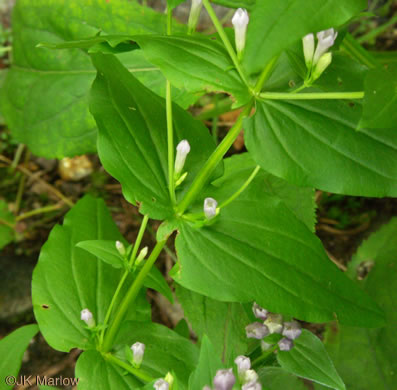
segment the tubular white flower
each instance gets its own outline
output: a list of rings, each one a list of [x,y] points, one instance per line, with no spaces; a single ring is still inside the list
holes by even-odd
[[[122,242],[118,241],[116,241],[115,245],[117,250],[121,256],[124,256],[126,252],[125,248]]]
[[[293,341],[287,338],[282,338],[278,343],[281,352],[282,351],[288,351],[292,349],[294,344],[293,345]]]
[[[311,33],[302,38],[304,56],[306,65],[309,70],[312,67],[313,59],[315,48],[315,42],[314,35],[315,34]]]
[[[185,162],[186,158],[190,151],[190,146],[188,141],[187,140],[183,140],[178,143],[176,150],[177,150],[175,161],[175,166],[174,170],[175,172],[175,176],[179,176],[183,169]]]
[[[258,375],[254,370],[250,369],[246,371],[245,372],[243,378],[243,382],[249,384],[247,383],[252,383],[257,381],[258,379]]]
[[[265,337],[270,333],[268,328],[267,326],[263,324],[258,322],[253,322],[255,323],[250,324],[245,327],[246,333],[247,338],[263,339]]]
[[[239,8],[235,13],[232,19],[232,23],[234,27],[235,31],[235,40],[237,52],[240,58],[245,47],[246,39],[246,34],[247,28],[249,21],[249,16],[247,10]]]
[[[218,370],[214,378],[213,383],[215,387],[215,390],[231,390],[235,384],[236,380],[233,374],[232,369],[227,369],[229,370]]]
[[[205,198],[204,203],[204,213],[206,218],[209,219],[210,219],[216,216],[217,214],[217,206],[218,204],[216,200],[212,198]]]
[[[321,58],[320,58],[313,71],[312,76],[313,81],[318,79],[330,64],[331,64],[332,60],[332,53],[328,52],[328,53],[323,54]]]
[[[285,322],[284,324],[284,328],[282,334],[284,336],[288,338],[289,339],[293,340],[297,338],[301,335],[302,331],[300,324],[296,321],[293,321],[289,322]]]
[[[131,347],[131,349],[133,353],[133,364],[134,364],[138,367],[140,366],[143,360],[144,353],[145,349],[145,344],[139,342],[135,342]]]
[[[95,320],[93,319],[93,315],[90,311],[90,310],[86,308],[81,311],[81,320],[85,322],[89,328],[91,328],[95,327]]]
[[[281,334],[283,329],[283,318],[281,314],[269,313],[267,318],[265,322],[264,323],[268,328],[270,332],[270,334],[276,333]]]
[[[337,37],[338,33],[333,30],[335,29],[331,28],[326,30],[318,32],[317,34],[318,42],[317,47],[314,54],[313,61],[313,63],[315,66],[325,52],[326,53],[329,48],[332,47]]]
[[[188,24],[188,28],[190,33],[194,31],[196,28],[200,15],[202,7],[202,0],[192,0],[192,4],[189,16]]]
[[[240,376],[244,375],[245,372],[251,368],[251,363],[250,358],[246,357],[247,356],[239,355],[234,361],[237,366],[238,371],[238,375]]]
[[[250,382],[242,386],[242,390],[262,390],[262,386],[259,382],[255,381],[251,382]]]
[[[168,382],[163,379],[157,379],[153,386],[155,390],[169,390],[169,386],[170,386]]]
[[[252,308],[253,312],[253,313],[255,317],[264,321],[265,320],[266,320],[268,313],[268,311],[260,306],[255,302],[254,303]]]

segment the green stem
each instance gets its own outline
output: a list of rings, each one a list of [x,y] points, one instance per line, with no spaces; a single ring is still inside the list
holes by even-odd
[[[16,228],[15,227],[15,224],[12,223],[6,220],[0,218],[0,225],[2,224],[11,228],[12,229]]]
[[[122,321],[127,311],[131,306],[135,300],[140,290],[143,285],[145,279],[158,257],[166,242],[166,240],[157,242],[157,243],[148,259],[145,263],[143,267],[140,271],[133,283],[130,287],[127,293],[124,297],[116,313],[114,318],[109,327],[109,329],[106,333],[103,344],[103,351],[108,352],[112,348],[114,340],[118,331]]]
[[[256,167],[244,184],[229,198],[220,205],[219,208],[222,208],[228,205],[229,204],[239,196],[249,185],[252,182],[259,171],[260,170],[260,166],[256,166]]]
[[[261,363],[267,360],[267,358],[273,354],[278,348],[278,344],[276,343],[275,345],[268,350],[263,352],[262,355],[255,359],[252,363],[252,367],[256,367]]]
[[[366,50],[361,46],[351,34],[347,33],[341,45],[341,49],[357,60],[361,63],[369,68],[375,68],[380,65],[377,60]]]
[[[214,115],[213,119],[212,117],[212,122],[211,131],[213,139],[216,146],[218,143],[218,115]],[[217,93],[214,98],[214,109],[217,110],[218,103],[219,97]]]
[[[22,199],[24,192],[26,180],[26,176],[22,171],[22,174],[18,187],[15,203],[14,210],[15,214],[18,214],[21,206]],[[30,152],[31,151],[27,150],[25,156],[24,163],[26,166],[30,158]]]
[[[133,375],[140,380],[147,383],[151,382],[156,379],[152,377],[141,369],[135,368],[131,365],[119,359],[113,355],[109,353],[103,354],[103,356],[107,361],[117,365]]]
[[[53,205],[47,206],[33,210],[30,211],[20,215],[15,218],[17,219],[15,219],[17,222],[31,217],[37,215],[41,214],[46,213],[57,210],[63,207],[59,204],[55,204],[57,205]]]
[[[167,9],[167,35],[171,35],[172,33],[172,8],[171,10],[168,6]]]
[[[119,282],[106,313],[103,325],[104,325],[100,335],[99,344],[102,345],[106,328],[114,306],[117,300],[121,290],[129,274],[129,270],[127,268],[123,274]],[[134,245],[132,253],[129,262],[129,266],[132,266],[135,260],[137,252],[141,243],[149,218],[146,214],[143,219],[136,239]]]
[[[239,116],[233,127],[229,131],[225,137],[208,159],[195,178],[191,186],[179,205],[177,209],[178,213],[181,215],[196,198],[218,164],[232,145],[239,134],[241,130],[244,118],[246,118],[250,113],[253,105],[253,101],[246,106]]]
[[[280,56],[275,56],[274,58],[269,61],[263,70],[255,86],[254,91],[255,94],[258,94],[261,90],[264,84],[268,79],[270,76],[279,57]]]
[[[259,94],[260,98],[264,99],[275,100],[306,100],[329,99],[333,100],[336,99],[361,99],[365,96],[363,91],[359,91],[357,92],[332,92],[326,93],[328,92],[320,93],[303,93],[299,94],[295,93],[288,93],[268,92],[264,92]]]
[[[18,165],[24,149],[25,147],[25,145],[23,144],[19,144],[15,153],[15,155],[11,165],[11,168],[12,172],[15,171],[15,170]]]
[[[378,35],[382,33],[390,27],[397,23],[397,15],[396,13],[389,21],[370,31],[366,34],[356,39],[359,44],[375,39]]]
[[[246,85],[250,88],[248,81],[242,69],[236,53],[225,32],[222,25],[217,16],[215,12],[209,2],[209,0],[203,0],[203,4],[207,11],[219,35],[225,46],[225,47],[229,54],[240,76]]]

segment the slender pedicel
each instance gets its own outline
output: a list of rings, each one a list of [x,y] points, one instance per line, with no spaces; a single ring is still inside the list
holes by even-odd
[[[191,34],[195,31],[196,28],[199,20],[202,7],[202,0],[192,0],[192,4],[189,16],[188,23],[188,33]]]

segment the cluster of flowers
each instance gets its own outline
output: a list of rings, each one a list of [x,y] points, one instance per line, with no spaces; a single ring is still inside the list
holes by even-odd
[[[293,341],[301,335],[302,331],[300,324],[296,321],[284,322],[281,314],[271,313],[257,304],[255,302],[252,309],[256,318],[261,320],[261,322],[257,321],[245,327],[247,338],[254,338],[262,341],[262,348],[265,350],[272,346],[262,340],[268,335],[276,333],[285,336],[278,342],[278,346],[281,351],[288,351],[294,346]]]
[[[238,356],[235,360],[237,367],[238,377],[238,381],[241,386],[241,390],[261,390],[262,386],[258,380],[258,376],[256,372],[251,368],[251,362],[249,358],[245,356]],[[213,380],[213,390],[231,390],[236,382],[236,378],[234,374],[232,368],[228,369],[218,370]],[[203,390],[212,390],[210,386],[206,385],[208,386],[204,386]]]

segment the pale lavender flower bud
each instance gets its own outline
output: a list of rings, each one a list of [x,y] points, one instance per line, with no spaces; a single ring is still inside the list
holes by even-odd
[[[122,242],[118,241],[116,241],[115,245],[117,250],[121,256],[124,256],[126,252],[125,248]]]
[[[187,140],[183,140],[178,143],[176,150],[177,150],[175,161],[175,168],[174,166],[175,175],[177,176],[182,172],[185,162],[186,158],[190,151],[190,146]]]
[[[210,219],[216,216],[217,214],[217,206],[218,204],[216,200],[208,197],[209,198],[205,198],[204,203],[204,213],[206,218],[209,219]]]
[[[318,42],[317,47],[314,54],[313,61],[314,64],[318,64],[317,63],[324,53],[326,53],[329,48],[332,47],[337,37],[338,33],[333,30],[335,29],[331,28],[326,30],[318,32],[317,34]]]
[[[293,345],[293,341],[287,338],[282,338],[278,343],[281,352],[282,351],[287,351],[291,350],[294,344]]]
[[[313,80],[317,80],[331,63],[332,61],[332,53],[328,52],[328,53],[323,54],[318,61],[318,63],[316,64],[312,74],[312,78]]]
[[[262,386],[259,382],[255,381],[246,384],[242,386],[242,390],[262,390]]]
[[[202,390],[211,390],[211,387],[207,385],[205,386],[204,386]]]
[[[133,363],[138,367],[140,366],[143,360],[144,353],[145,349],[145,344],[139,342],[135,342],[131,347],[131,349],[133,353]]]
[[[252,308],[253,312],[253,313],[255,317],[264,321],[265,320],[266,320],[268,313],[268,311],[260,306],[255,302],[254,303]]]
[[[245,372],[242,378],[243,379],[243,383],[252,383],[257,381],[258,379],[258,375],[254,370],[250,369],[246,371]]]
[[[163,379],[158,379],[154,384],[154,386],[153,386],[155,390],[169,390],[169,383]]]
[[[296,321],[293,321],[289,322],[285,322],[284,324],[284,328],[282,334],[284,336],[288,338],[289,339],[293,340],[297,338],[301,335],[302,331],[300,324]]]
[[[306,36],[302,38],[303,47],[304,57],[307,68],[310,69],[312,65],[315,48],[315,42],[314,35],[315,34],[311,33],[306,35]]]
[[[240,355],[234,361],[237,366],[239,376],[243,375],[245,372],[251,368],[251,363],[250,358]]]
[[[235,13],[232,19],[232,23],[234,27],[235,31],[235,39],[236,47],[239,58],[241,58],[242,53],[245,47],[246,39],[246,34],[247,28],[249,21],[249,16],[247,10],[239,8]]]
[[[188,24],[188,28],[190,33],[194,31],[196,28],[200,15],[202,7],[202,0],[192,0],[192,4],[189,16]]]
[[[247,337],[249,338],[262,339],[268,335],[270,334],[269,330],[267,326],[263,324],[258,322],[253,322],[255,323],[250,324],[245,328]]]
[[[229,370],[218,370],[214,378],[213,383],[215,387],[215,390],[231,390],[235,384],[236,380],[233,374],[232,369],[227,369]]]
[[[93,318],[93,314],[86,308],[81,311],[81,320],[85,322],[89,328],[91,328],[95,327],[95,321]]]
[[[269,313],[266,320],[264,324],[268,327],[270,334],[277,333],[281,334],[283,329],[283,318],[281,314]]]

